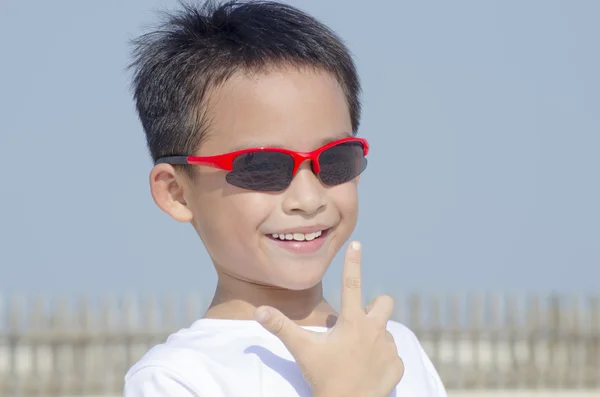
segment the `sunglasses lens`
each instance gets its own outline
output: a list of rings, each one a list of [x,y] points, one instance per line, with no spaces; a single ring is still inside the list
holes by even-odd
[[[264,151],[258,151],[249,153],[242,154],[236,157],[233,162],[232,171],[226,175],[227,182],[234,186],[249,190],[260,191],[280,191],[286,189],[289,185],[292,179],[292,174],[294,162],[292,157],[284,153]]]
[[[367,160],[364,154],[364,148],[360,142],[345,142],[330,148],[322,152],[319,157],[320,172],[319,177],[324,184],[331,186],[342,184],[352,180],[361,174],[366,168],[367,164]]]

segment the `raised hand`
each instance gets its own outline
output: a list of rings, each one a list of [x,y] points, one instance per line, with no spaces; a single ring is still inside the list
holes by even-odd
[[[397,347],[391,334],[385,329],[393,310],[393,300],[388,296],[378,296],[366,310],[362,305],[361,270],[361,245],[357,242],[352,242],[346,251],[343,273],[343,282],[340,314],[334,327],[326,333],[308,331],[299,326],[275,308],[262,306],[256,310],[256,318],[262,326],[280,339],[294,357],[315,397],[388,397],[402,378],[404,371],[403,363],[397,352]]]

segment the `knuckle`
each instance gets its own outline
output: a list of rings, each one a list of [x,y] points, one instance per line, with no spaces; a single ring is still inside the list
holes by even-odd
[[[349,288],[352,289],[357,289],[361,287],[361,279],[357,277],[346,277],[344,280],[344,285]]]
[[[344,266],[347,266],[351,268],[356,268],[361,266],[361,261],[360,256],[355,256],[349,255],[351,256],[346,256],[344,262]]]
[[[279,316],[275,318],[274,318],[271,323],[271,329],[273,333],[279,335],[282,331],[284,327],[285,322],[283,317]]]
[[[389,331],[385,331],[384,336],[383,334],[383,339],[390,350],[391,351],[396,351],[397,353],[397,347],[396,342],[393,336]]]
[[[394,374],[398,379],[402,378],[404,374],[404,369],[405,371],[403,360],[399,357],[397,357],[396,361],[395,359],[392,365],[392,369]]]

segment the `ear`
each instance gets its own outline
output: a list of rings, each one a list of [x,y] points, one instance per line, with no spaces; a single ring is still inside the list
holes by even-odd
[[[190,222],[194,217],[186,202],[184,196],[185,182],[183,176],[176,172],[173,166],[166,164],[160,164],[153,167],[150,174],[150,185],[152,197],[159,208],[163,211],[168,214],[174,219],[180,222]]]

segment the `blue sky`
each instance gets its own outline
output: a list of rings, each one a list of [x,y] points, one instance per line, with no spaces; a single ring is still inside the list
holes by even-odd
[[[364,275],[368,289],[389,292],[449,292],[458,291],[575,292],[599,290],[600,278],[600,78],[599,25],[600,1],[537,0],[524,2],[490,1],[378,2],[297,0],[292,2],[326,22],[346,40],[357,61],[363,84],[364,116],[360,133],[372,143],[369,166],[361,181],[360,220],[354,236],[364,244]],[[216,277],[200,241],[190,226],[177,223],[157,209],[149,195],[148,176],[151,164],[129,90],[129,40],[156,21],[154,10],[175,6],[175,1],[144,0],[89,2],[66,0],[56,2],[4,0],[0,6],[0,110],[0,164],[3,171],[0,186],[0,292],[55,295],[119,293],[129,291],[158,292],[212,291]],[[326,288],[337,288],[343,256],[338,256],[326,278]]]

